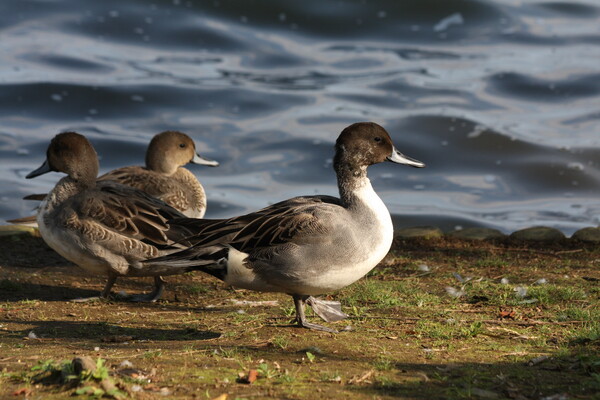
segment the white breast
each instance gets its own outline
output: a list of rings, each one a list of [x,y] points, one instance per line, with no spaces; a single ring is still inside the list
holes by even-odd
[[[354,193],[362,200],[364,205],[374,216],[373,224],[362,230],[358,227],[358,232],[354,232],[357,241],[356,245],[357,253],[352,255],[352,259],[339,260],[344,263],[346,264],[341,268],[333,268],[326,270],[311,284],[312,288],[305,288],[314,292],[306,294],[319,294],[343,288],[353,283],[364,276],[376,266],[388,253],[393,240],[393,224],[387,207],[373,189],[367,178],[365,184]]]

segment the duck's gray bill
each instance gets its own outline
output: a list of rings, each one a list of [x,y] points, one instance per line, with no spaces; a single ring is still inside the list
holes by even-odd
[[[211,166],[214,167],[219,166],[219,162],[205,158],[196,153],[194,153],[194,158],[190,161],[195,164]]]
[[[387,160],[395,163],[408,165],[413,167],[420,168],[426,167],[424,163],[410,157],[404,155],[394,148],[391,155],[387,157]]]
[[[30,179],[52,171],[51,170],[47,160],[45,160],[43,164],[40,167],[33,171],[29,173],[26,177],[26,179]]]

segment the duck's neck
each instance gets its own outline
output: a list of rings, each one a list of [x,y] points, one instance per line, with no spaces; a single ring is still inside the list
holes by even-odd
[[[176,173],[179,168],[180,167],[164,157],[150,157],[148,154],[146,157],[146,168],[150,170],[154,171],[167,176],[171,176]]]
[[[366,166],[355,166],[349,163],[345,163],[338,159],[334,166],[336,172],[340,197],[343,205],[347,208],[352,208],[364,203],[363,194],[364,191],[373,191],[370,181],[367,176]]]

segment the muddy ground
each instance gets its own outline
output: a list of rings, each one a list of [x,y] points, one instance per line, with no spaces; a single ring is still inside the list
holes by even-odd
[[[367,277],[328,298],[340,300],[350,319],[329,325],[342,332],[333,334],[300,329],[292,325],[293,303],[287,295],[256,293],[224,287],[219,281],[199,273],[167,278],[168,286],[162,301],[151,304],[130,303],[117,297],[109,301],[77,303],[68,300],[96,295],[105,283],[102,277],[88,276],[49,249],[40,238],[24,235],[0,237],[0,398],[58,399],[72,396],[147,399],[163,398],[238,399],[331,399],[600,399],[600,249],[575,243],[534,245],[512,242],[483,243],[445,239],[396,241],[389,256]],[[132,294],[151,290],[150,279],[120,279],[112,291]],[[100,373],[74,375],[70,368],[72,358],[87,356],[100,363]],[[100,384],[102,373],[117,386],[113,391]]]

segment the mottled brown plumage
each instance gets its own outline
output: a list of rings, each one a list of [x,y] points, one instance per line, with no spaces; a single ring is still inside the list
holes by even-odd
[[[194,141],[184,133],[175,131],[165,131],[155,136],[150,143],[147,150],[145,167],[139,166],[131,166],[119,168],[109,172],[99,177],[100,181],[111,180],[142,190],[154,197],[158,198],[180,211],[186,216],[196,218],[202,218],[206,210],[206,197],[204,189],[193,173],[183,167],[189,163],[217,166],[217,162],[203,158],[196,153]]]
[[[112,181],[96,180],[98,169],[98,158],[93,148],[85,137],[74,132],[58,134],[52,141],[47,152],[47,160],[42,166],[26,177],[32,178],[50,171],[62,172],[67,174],[46,197],[40,207],[37,218],[40,233],[48,245],[64,257],[91,273],[109,276],[109,280],[102,294],[106,298],[117,276],[154,276],[157,288],[149,300],[156,300],[162,291],[162,280],[159,275],[181,273],[186,271],[176,268],[171,270],[142,267],[139,261],[152,257],[167,254],[175,248],[175,241],[180,239],[176,229],[170,230],[167,220],[185,216],[172,207],[140,190]]]

